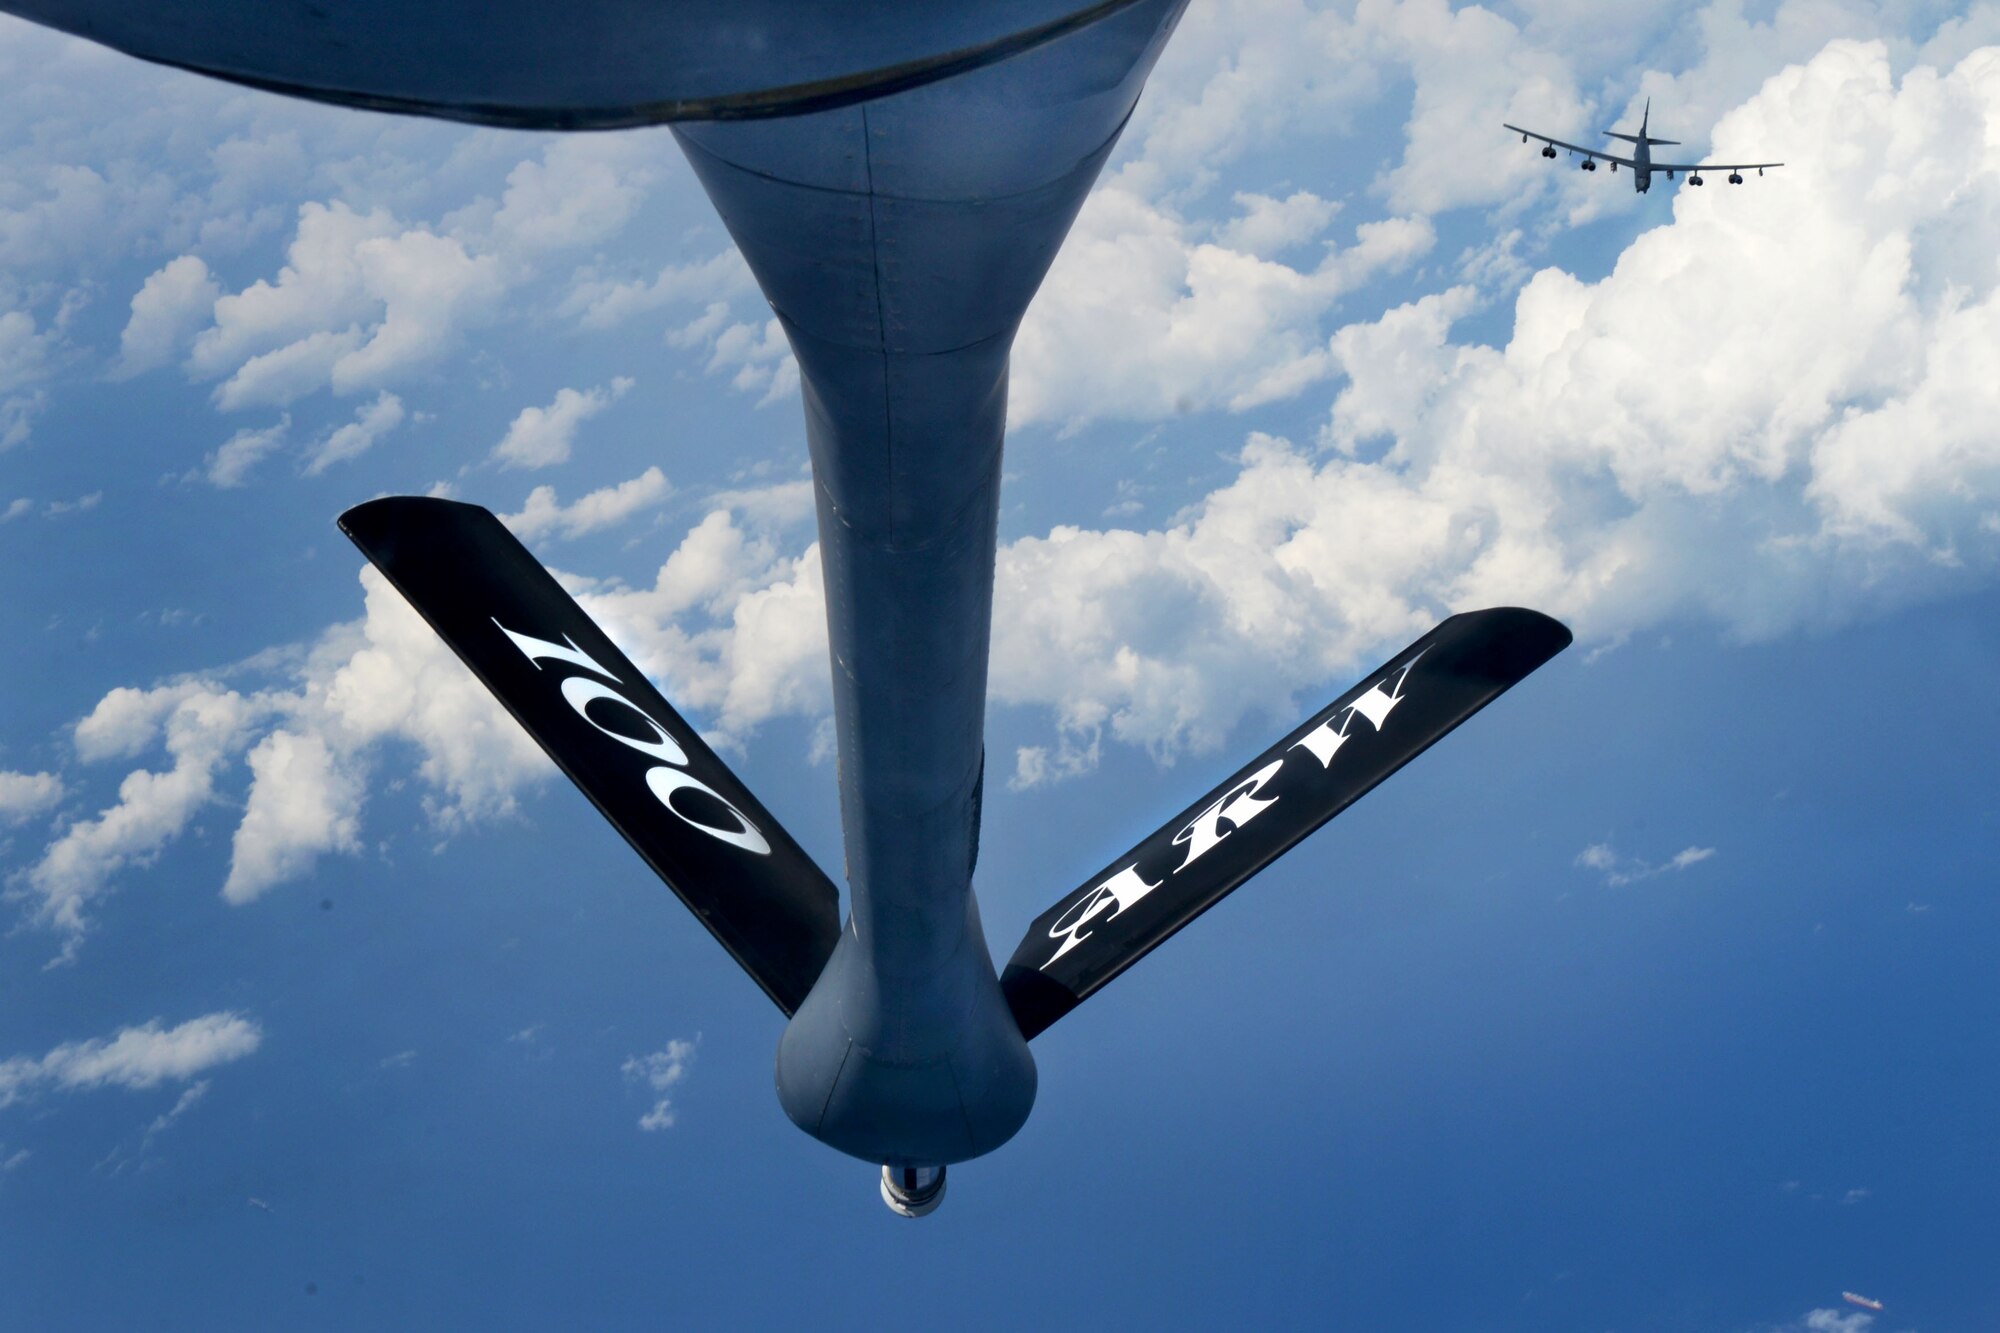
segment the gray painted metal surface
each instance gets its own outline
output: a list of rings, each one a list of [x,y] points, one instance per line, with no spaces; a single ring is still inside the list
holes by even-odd
[[[1133,4],[1138,0],[665,0],[191,0],[3,0],[0,9],[151,60],[313,100],[519,128],[606,129],[684,120],[792,114],[884,95],[1010,57]]]
[[[785,1110],[807,1132],[854,1156],[898,1166],[953,1163],[993,1150],[1018,1130],[1034,1102],[1035,1066],[1000,989],[971,890],[981,792],[985,695],[1009,349],[1019,322],[1132,108],[1185,0],[1144,0],[1087,28],[990,67],[867,104],[786,120],[677,126],[676,134],[784,326],[800,365],[825,567],[851,917],[830,963],[781,1040],[776,1081]]]
[[[0,8],[144,57],[303,97],[484,123],[572,129],[669,122],[783,324],[800,366],[825,568],[851,918],[781,1042],[776,1079],[784,1108],[805,1130],[843,1151],[898,1168],[942,1166],[995,1149],[1023,1124],[1035,1096],[1035,1065],[1000,987],[971,888],[982,789],[984,708],[1009,350],[1016,330],[1187,0],[574,0],[489,0],[470,23],[463,0],[0,0]]]
[[[794,1122],[834,1148],[884,1165],[883,1198],[911,1217],[937,1206],[947,1165],[996,1149],[1026,1121],[1037,1082],[1026,1040],[1569,641],[1567,630],[1533,613],[1507,610],[1455,617],[1135,848],[1131,867],[1111,868],[1045,913],[1014,956],[1011,1009],[986,944],[972,887],[982,795],[984,710],[1009,352],[1020,321],[1129,115],[1187,0],[575,0],[490,0],[471,23],[463,0],[0,0],[11,11],[147,57],[307,97],[484,123],[578,129],[668,121],[780,319],[799,362],[825,572],[851,913],[836,937],[834,889],[717,758],[689,738],[681,721],[490,513],[409,497],[359,505],[342,523],[787,1013],[776,1066],[779,1098]],[[1362,718],[1376,731],[1399,709],[1395,740],[1330,767]],[[656,828],[644,791],[678,819]],[[730,854],[758,857],[748,879]]]

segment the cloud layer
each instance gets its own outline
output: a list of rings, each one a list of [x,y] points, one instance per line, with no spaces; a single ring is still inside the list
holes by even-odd
[[[569,540],[622,522],[640,512],[660,505],[672,494],[672,486],[658,467],[650,467],[643,474],[613,486],[592,491],[566,506],[560,504],[553,486],[539,486],[532,490],[520,512],[501,516],[508,527],[526,542],[549,535]]]
[[[661,1050],[644,1055],[629,1057],[620,1068],[627,1081],[643,1084],[656,1095],[653,1105],[637,1122],[643,1132],[656,1132],[673,1127],[676,1118],[668,1092],[682,1082],[696,1052],[696,1042],[674,1038]]]
[[[603,386],[581,391],[569,388],[560,389],[548,407],[525,407],[514,419],[492,455],[503,467],[537,469],[567,462],[580,424],[595,416],[632,388],[632,379],[620,377]]]
[[[52,810],[61,800],[66,791],[58,775],[49,772],[27,773],[0,771],[0,824],[20,824]]]
[[[0,1109],[32,1097],[43,1090],[80,1091],[111,1086],[143,1090],[167,1082],[186,1082],[212,1068],[244,1058],[257,1050],[263,1035],[257,1023],[236,1013],[216,1012],[165,1029],[157,1019],[140,1026],[123,1028],[109,1037],[62,1043],[41,1057],[15,1056],[0,1062]]]
[[[1462,284],[1340,328],[1314,352],[1344,381],[1315,441],[1251,434],[1230,481],[1158,529],[1058,527],[1001,550],[990,688],[996,701],[1048,711],[1054,735],[1014,756],[1017,785],[1088,771],[1106,737],[1167,757],[1218,746],[1241,720],[1320,693],[1454,609],[1515,602],[1549,609],[1598,642],[1693,618],[1751,637],[1834,622],[1992,577],[2000,562],[2000,443],[1982,424],[1999,416],[2000,263],[1985,240],[1999,200],[2000,50],[1978,50],[1947,74],[1919,68],[1897,81],[1882,46],[1838,41],[1771,81],[1716,129],[1719,142],[1834,145],[1752,189],[1689,191],[1595,283],[1546,267],[1518,292],[1505,346],[1454,341],[1454,329],[1486,299]],[[215,683],[114,692],[76,729],[79,757],[133,752],[134,718],[163,735],[170,766],[130,772],[116,805],[67,829],[25,875],[42,921],[75,936],[87,901],[123,868],[154,857],[214,795],[218,770],[248,752],[252,780],[226,892],[242,902],[356,841],[364,772],[384,739],[414,740],[440,827],[502,812],[546,763],[393,592],[367,573],[367,619],[327,632],[290,686],[240,695]],[[571,585],[678,702],[708,717],[724,744],[778,715],[823,716],[827,706],[823,602],[816,548],[802,543],[803,492],[781,487],[709,513],[643,587],[575,578]],[[574,536],[658,502],[666,479],[651,472],[565,507],[543,488],[510,520],[529,536]],[[1301,200],[1291,222],[1255,200],[1239,215],[1262,242],[1295,234],[1325,212]]]
[[[360,572],[366,613],[360,620],[334,626],[310,643],[222,672],[109,691],[73,729],[73,754],[80,765],[141,761],[118,782],[116,801],[62,829],[9,883],[31,919],[63,940],[62,962],[74,957],[89,929],[95,904],[129,871],[155,862],[204,813],[224,806],[226,776],[246,769],[248,781],[221,895],[242,905],[307,872],[320,856],[358,851],[371,774],[393,745],[412,747],[430,824],[442,835],[512,813],[518,793],[555,771],[536,745],[387,582],[369,566]],[[774,715],[823,713],[827,707],[826,642],[816,547],[794,557],[780,553],[780,537],[797,531],[810,503],[803,485],[790,483],[734,495],[693,529],[644,588],[559,575],[630,654],[682,705],[714,719],[708,738],[725,745]],[[576,535],[616,521],[664,498],[666,479],[654,470],[560,508],[550,494],[509,519],[532,534]],[[0,784],[0,816],[26,819],[50,809],[66,789],[56,774],[9,774]]]
[[[1518,293],[1505,346],[1454,341],[1452,330],[1487,298],[1459,285],[1338,330],[1324,350],[1344,382],[1318,439],[1303,444],[1253,434],[1232,481],[1156,531],[1061,529],[1003,552],[993,690],[1000,699],[1051,706],[1066,733],[1110,733],[1164,751],[1210,745],[1250,709],[1310,686],[1456,609],[1514,602],[1546,608],[1598,641],[1692,618],[1753,638],[1839,621],[1991,578],[2000,562],[2000,442],[1986,426],[1999,409],[2000,313],[1989,223],[2000,197],[2000,50],[1978,50],[1948,74],[1920,67],[1896,81],[1883,46],[1840,41],[1778,76],[1716,128],[1718,143],[1766,144],[1804,160],[1746,190],[1687,191],[1674,202],[1674,222],[1641,234],[1600,282],[1544,268]]]
[[[1046,735],[1013,756],[1017,786],[1088,772],[1108,738],[1166,758],[1219,746],[1248,715],[1286,715],[1453,610],[1504,602],[1542,606],[1603,645],[1651,627],[1696,620],[1749,638],[1842,621],[1991,579],[2000,560],[2000,379],[2000,265],[1989,239],[2000,208],[2000,55],[1984,8],[1916,43],[1828,39],[1880,25],[1857,7],[1788,0],[1760,22],[1720,5],[1687,20],[1699,61],[1636,92],[1592,84],[1649,36],[1546,5],[1521,22],[1432,0],[1312,9],[1278,0],[1237,0],[1191,14],[1020,336],[1013,383],[1015,426],[1252,410],[1327,386],[1320,426],[1291,439],[1217,422],[1233,475],[1156,527],[1057,526],[1000,551],[992,696],[1048,718]],[[246,782],[223,894],[245,903],[360,843],[369,775],[390,745],[409,743],[438,829],[503,815],[549,765],[398,597],[364,573],[365,613],[270,665],[111,691],[75,728],[78,764],[142,759],[95,814],[62,827],[11,883],[34,919],[74,944],[96,898]],[[427,373],[549,264],[570,263],[625,225],[650,180],[649,142],[600,135],[550,142],[508,171],[506,188],[451,211],[326,199],[269,218],[241,203],[312,156],[284,129],[226,144],[203,215],[289,236],[281,270],[233,289],[194,255],[169,258],[132,297],[117,372],[182,362],[227,411],[325,392],[369,396],[306,454],[308,471],[360,454],[410,415],[391,385]],[[824,607],[805,486],[724,495],[643,580],[564,576],[641,664],[729,745],[772,718],[827,713]],[[1634,206],[1630,194],[1509,152],[1470,173],[1455,147],[1470,125],[1526,116],[1557,131],[1624,113],[1649,89],[1696,125],[1713,109],[1715,150],[1765,149],[1793,164],[1750,187],[1688,190],[1595,281],[1531,260],[1587,219]],[[630,279],[593,259],[548,308],[591,331],[658,319],[666,345],[764,402],[787,391],[797,371],[731,250]],[[1215,172],[1275,136],[1337,131],[1404,77],[1413,110],[1365,199],[1288,185],[1215,197]],[[563,505],[553,484],[536,487],[507,521],[529,540],[574,539],[662,505],[673,487],[655,468]],[[521,410],[492,453],[508,467],[551,468],[631,381],[615,379]],[[98,176],[55,180],[42,212],[16,210],[3,237],[28,270],[64,252],[56,215],[100,227]],[[31,302],[0,317],[0,393],[41,394],[61,308]],[[209,481],[233,486],[290,437],[284,420],[232,436],[206,463]],[[1434,255],[1445,211],[1493,207],[1492,244],[1450,273]],[[1342,303],[1398,274],[1422,294],[1341,324]],[[70,779],[22,774],[5,810],[45,814]],[[1497,346],[1465,330],[1504,326]]]

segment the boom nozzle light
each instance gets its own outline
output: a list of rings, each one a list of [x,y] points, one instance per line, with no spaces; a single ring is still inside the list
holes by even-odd
[[[881,1193],[885,1204],[898,1215],[911,1218],[926,1216],[938,1207],[944,1195],[946,1182],[946,1167],[895,1167],[885,1164],[882,1170]]]

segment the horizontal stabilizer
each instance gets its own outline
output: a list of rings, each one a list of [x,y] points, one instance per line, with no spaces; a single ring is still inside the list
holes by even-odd
[[[439,499],[395,496],[362,504],[341,515],[340,526],[788,1016],[802,1003],[839,938],[838,893],[829,879],[628,659],[493,514],[480,507]]]
[[[1037,918],[1004,970],[1002,985],[1023,1034],[1032,1038],[1260,870],[1567,646],[1572,634],[1558,622],[1530,609],[1498,608],[1452,616]]]

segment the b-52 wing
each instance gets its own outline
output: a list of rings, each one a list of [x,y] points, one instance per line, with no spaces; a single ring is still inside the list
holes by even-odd
[[[1650,163],[1652,171],[1673,175],[1683,173],[1693,175],[1703,172],[1724,172],[1739,173],[1753,170],[1760,171],[1785,165],[1780,162],[1737,164],[1711,163],[1707,162],[1692,164],[1661,162]]]
[[[1559,148],[1582,155],[1589,159],[1609,162],[1636,169],[1636,164],[1633,159],[1590,148],[1575,145],[1509,124],[1503,124],[1503,127],[1522,135],[1524,143],[1530,140],[1539,141],[1553,148]]]

